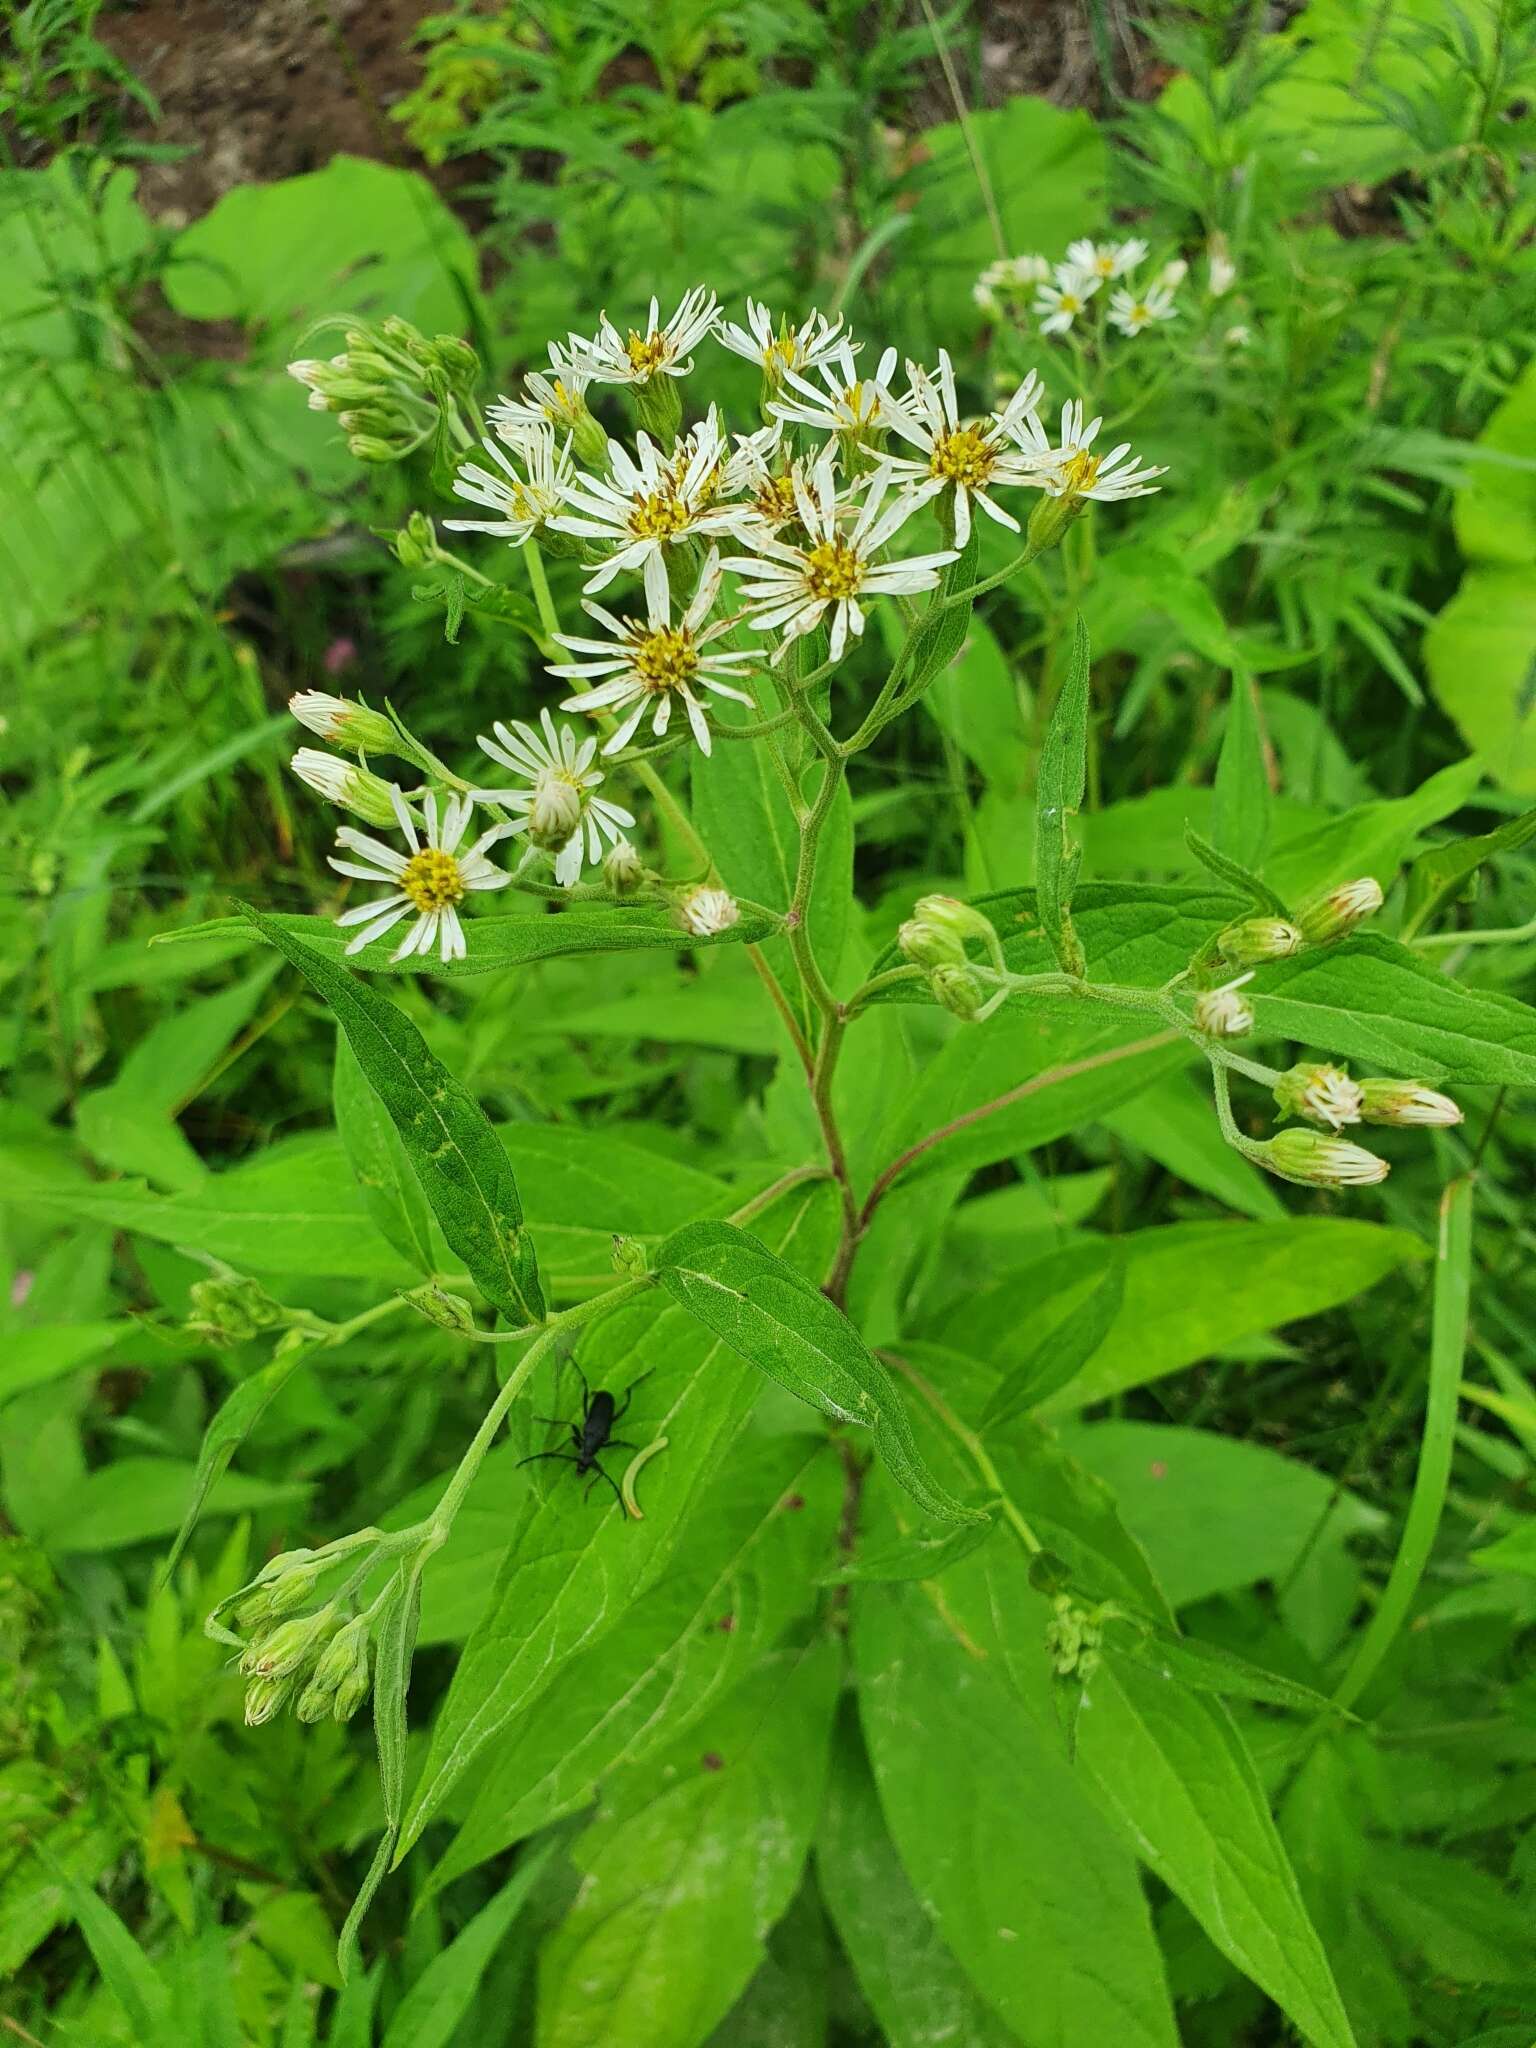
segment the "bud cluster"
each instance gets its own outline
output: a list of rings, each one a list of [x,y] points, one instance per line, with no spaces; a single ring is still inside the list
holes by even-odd
[[[942,1008],[967,1021],[977,1019],[996,998],[990,997],[982,975],[970,961],[966,942],[976,940],[985,947],[997,972],[1007,974],[1000,941],[992,922],[975,907],[947,895],[932,894],[917,901],[913,916],[899,927],[896,944],[906,961],[926,971],[930,992]]]
[[[189,1290],[189,1315],[185,1328],[219,1346],[234,1345],[287,1322],[289,1313],[254,1280],[231,1271],[214,1278],[193,1283]]]
[[[1370,1185],[1387,1178],[1389,1163],[1365,1148],[1335,1135],[1347,1126],[1363,1123],[1408,1126],[1452,1126],[1462,1121],[1462,1111],[1452,1099],[1418,1082],[1375,1078],[1357,1082],[1340,1068],[1325,1062],[1300,1062],[1278,1076],[1272,1090],[1282,1112],[1323,1126],[1335,1136],[1297,1127],[1282,1130],[1270,1140],[1243,1148],[1249,1157],[1276,1175],[1299,1184],[1326,1187]]]
[[[1086,1684],[1099,1665],[1105,1612],[1102,1608],[1087,1608],[1068,1591],[1057,1593],[1052,1602],[1053,1616],[1046,1626],[1045,1643],[1055,1676]]]
[[[397,462],[414,451],[433,433],[442,414],[471,394],[480,372],[476,352],[458,337],[441,335],[428,339],[406,320],[392,315],[377,326],[346,328],[344,351],[328,359],[303,359],[288,364],[289,374],[308,389],[310,409],[334,412],[348,439],[349,451],[360,461],[379,464]]]

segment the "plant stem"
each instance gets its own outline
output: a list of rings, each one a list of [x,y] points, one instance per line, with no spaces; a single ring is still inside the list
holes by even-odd
[[[893,1353],[882,1351],[877,1355],[898,1370],[913,1386],[945,1427],[970,1456],[984,1484],[996,1497],[1002,1513],[1029,1555],[1043,1552],[1044,1546],[1026,1518],[1011,1498],[980,1436],[961,1420],[927,1379],[913,1368],[908,1361]]]

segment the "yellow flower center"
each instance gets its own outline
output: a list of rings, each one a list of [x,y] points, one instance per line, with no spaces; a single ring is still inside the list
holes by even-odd
[[[854,597],[862,586],[863,565],[857,553],[839,537],[812,547],[804,557],[806,590],[814,599],[839,600]]]
[[[985,484],[997,460],[997,451],[978,427],[971,425],[936,436],[930,459],[930,475],[950,481],[960,488],[977,489]]]
[[[796,337],[789,333],[782,333],[771,341],[764,353],[763,359],[765,371],[772,380],[780,376],[784,370],[794,368],[800,360],[800,349]]]
[[[754,508],[766,522],[776,525],[786,523],[798,515],[792,474],[786,473],[781,475],[768,477],[758,490],[754,499]]]
[[[1075,294],[1064,291],[1059,296],[1058,305],[1060,311],[1074,315],[1083,308],[1084,301]]]
[[[562,379],[556,377],[552,382],[552,401],[544,407],[545,415],[555,424],[573,423],[579,416],[582,405],[581,399],[567,390]]]
[[[1100,254],[1096,257],[1094,267],[1099,276],[1107,279],[1113,275],[1114,271],[1115,258],[1109,254]]]
[[[689,512],[681,501],[671,492],[657,492],[636,496],[626,522],[630,531],[636,538],[654,538],[669,539],[684,531],[689,523]]]
[[[1064,467],[1062,477],[1066,495],[1073,496],[1082,494],[1091,489],[1095,482],[1100,468],[1100,458],[1086,450],[1079,450]]]
[[[411,857],[400,877],[399,887],[418,911],[425,914],[442,910],[461,901],[465,893],[465,886],[458,862],[451,854],[428,847]]]
[[[1151,316],[1148,308],[1144,302],[1135,302],[1129,310],[1129,319],[1134,323],[1141,324],[1149,320]]]
[[[868,426],[876,420],[880,411],[879,387],[873,387],[866,412],[864,408],[864,385],[861,379],[844,389],[843,402],[853,420],[862,426]]]
[[[669,349],[665,335],[659,331],[653,331],[643,338],[637,333],[631,330],[626,343],[626,352],[632,367],[638,375],[644,378],[653,377],[668,359]]]
[[[687,629],[667,626],[643,631],[635,636],[633,662],[635,672],[646,691],[659,695],[669,690],[683,688],[698,671],[698,657],[691,634]]]

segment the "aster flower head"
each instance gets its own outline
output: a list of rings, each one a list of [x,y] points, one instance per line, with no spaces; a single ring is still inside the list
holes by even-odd
[[[743,507],[717,503],[727,457],[718,411],[712,406],[707,418],[665,452],[643,432],[637,435],[637,454],[633,456],[616,440],[608,443],[611,472],[606,478],[583,472],[565,483],[563,509],[549,521],[557,531],[573,534],[611,551],[586,582],[588,592],[600,590],[624,570],[638,570],[669,546],[736,528],[744,518]]]
[[[1034,465],[1047,494],[1077,502],[1088,499],[1107,502],[1150,494],[1158,488],[1150,480],[1166,473],[1166,466],[1146,466],[1131,454],[1129,443],[1117,445],[1106,454],[1095,454],[1092,446],[1103,423],[1099,417],[1084,425],[1081,402],[1073,400],[1062,406],[1059,445],[1053,446],[1033,412],[1025,414],[1013,428],[1015,438]]]
[[[1089,299],[1099,290],[1103,281],[1095,272],[1081,270],[1070,263],[1056,266],[1055,282],[1039,284],[1032,309],[1040,321],[1041,331],[1045,333],[1067,332],[1086,309]]]
[[[790,454],[785,445],[784,421],[776,419],[752,434],[735,436],[737,447],[727,459],[722,484],[724,496],[748,501],[742,508],[743,519],[775,531],[799,517],[796,496],[797,478],[803,489],[807,464]]]
[[[953,489],[954,539],[961,548],[969,541],[972,500],[998,524],[1018,532],[1020,523],[989,495],[997,485],[1017,486],[1035,483],[1035,472],[1012,438],[1013,427],[1031,414],[1039,393],[1039,380],[1031,370],[1004,407],[990,419],[962,424],[958,409],[953,365],[947,351],[940,350],[937,370],[932,375],[912,361],[907,364],[909,389],[890,413],[892,431],[918,450],[921,458],[887,459],[888,469],[910,489],[915,483],[926,497],[935,493],[925,486]]]
[[[1418,1082],[1376,1078],[1360,1083],[1362,1119],[1367,1122],[1381,1125],[1447,1127],[1463,1122],[1463,1111],[1453,1099]]]
[[[714,292],[696,286],[685,295],[668,321],[659,320],[659,301],[652,296],[644,324],[621,333],[604,311],[596,336],[588,339],[572,335],[568,345],[570,359],[581,367],[591,383],[644,386],[663,376],[680,379],[693,369],[692,350],[715,329],[719,308]]]
[[[591,417],[584,396],[591,374],[578,362],[559,360],[551,364],[550,373],[530,372],[523,378],[524,398],[518,401],[503,395],[487,409],[487,416],[500,439],[517,449],[523,446],[528,436],[546,427],[563,436],[572,433]]]
[[[1123,334],[1130,337],[1140,334],[1145,328],[1174,318],[1176,311],[1172,289],[1159,281],[1142,291],[1123,289],[1113,292],[1109,304],[1109,321]]]
[[[1327,1187],[1376,1185],[1388,1176],[1388,1162],[1349,1140],[1296,1126],[1281,1131],[1268,1141],[1244,1146],[1244,1154],[1274,1174],[1296,1184]]]
[[[594,679],[596,686],[561,702],[563,711],[619,713],[622,722],[601,750],[607,756],[626,745],[646,715],[651,712],[651,731],[659,737],[667,731],[675,702],[681,701],[697,744],[706,756],[711,752],[711,733],[696,689],[751,705],[751,697],[725,680],[734,668],[759,658],[750,651],[708,653],[709,643],[731,628],[729,619],[708,620],[719,592],[722,574],[718,551],[711,549],[692,599],[675,625],[672,621],[670,590],[662,558],[654,554],[645,564],[646,618],[620,618],[587,599],[583,607],[611,636],[606,641],[555,635],[563,647],[589,658],[552,666],[552,675]]]
[[[784,381],[790,389],[788,395],[772,401],[770,409],[775,417],[787,423],[808,426],[818,432],[862,440],[879,433],[889,422],[892,400],[889,386],[897,364],[897,350],[889,347],[882,355],[872,377],[860,378],[854,360],[854,344],[844,335],[816,366],[823,383],[821,388],[795,370],[786,370]]]
[[[467,948],[457,907],[467,893],[502,890],[512,878],[486,859],[486,850],[509,832],[500,824],[481,834],[467,850],[460,847],[475,811],[473,798],[453,795],[440,806],[436,794],[428,792],[422,800],[425,829],[420,834],[397,786],[392,791],[396,824],[407,842],[408,854],[348,826],[338,831],[338,844],[354,858],[329,857],[329,863],[339,874],[386,887],[386,895],[343,911],[337,921],[343,928],[360,927],[345,949],[353,954],[415,912],[415,919],[391,957],[396,961],[429,954],[436,943],[444,966],[465,957]]]
[[[534,844],[555,854],[555,877],[564,888],[575,884],[585,861],[599,862],[606,844],[614,845],[635,822],[632,813],[594,794],[605,778],[592,764],[598,742],[592,736],[579,741],[569,725],[557,729],[547,709],[540,713],[542,733],[521,722],[493,725],[494,740],[479,735],[476,743],[492,759],[518,776],[526,787],[474,790],[475,801],[494,801],[519,814],[507,830],[509,836],[527,834]]]
[[[745,325],[722,320],[716,330],[716,339],[731,352],[758,363],[768,384],[776,390],[788,370],[805,372],[830,359],[839,346],[850,346],[855,352],[860,345],[846,341],[841,316],[831,320],[814,309],[798,328],[790,328],[787,316],[782,316],[776,326],[767,304],[747,298]]]
[[[1325,1062],[1304,1062],[1293,1066],[1278,1077],[1273,1089],[1275,1100],[1284,1112],[1338,1130],[1361,1121],[1363,1101],[1361,1088],[1341,1069]]]
[[[829,657],[840,661],[850,636],[857,637],[865,627],[861,602],[882,595],[906,594],[934,587],[942,567],[957,556],[953,549],[881,564],[877,555],[920,503],[942,486],[934,480],[884,503],[893,476],[888,464],[875,471],[856,512],[851,501],[839,503],[831,450],[827,450],[795,492],[804,544],[793,545],[760,528],[743,528],[742,537],[754,554],[727,560],[723,566],[742,575],[747,623],[760,632],[783,630],[786,638],[772,659],[781,659],[792,639],[815,629],[831,609]]]
[[[1066,265],[1058,267],[1058,279],[1062,268],[1069,267],[1104,282],[1123,276],[1143,261],[1148,253],[1148,243],[1138,238],[1130,238],[1122,242],[1097,242],[1083,237],[1068,246]]]
[[[519,548],[544,527],[555,523],[555,515],[563,510],[566,491],[575,474],[567,443],[557,443],[553,429],[543,423],[531,427],[518,439],[516,464],[498,443],[487,436],[481,444],[496,466],[494,472],[472,462],[461,466],[453,484],[454,494],[499,515],[495,518],[443,520],[449,530],[482,532],[505,537],[510,545]]]
[[[690,890],[678,899],[675,907],[678,921],[686,931],[697,937],[704,938],[715,936],[734,926],[740,919],[740,909],[734,898],[725,890],[715,886],[701,885]]]

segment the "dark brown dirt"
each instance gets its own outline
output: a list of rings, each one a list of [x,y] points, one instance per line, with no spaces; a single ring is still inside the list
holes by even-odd
[[[97,34],[159,100],[162,120],[135,124],[156,141],[191,148],[179,161],[145,165],[139,194],[147,208],[172,226],[198,216],[237,183],[275,180],[320,168],[339,152],[422,166],[387,113],[420,80],[420,55],[410,39],[422,16],[438,10],[433,0],[143,0],[143,4],[115,8],[99,17]]]

